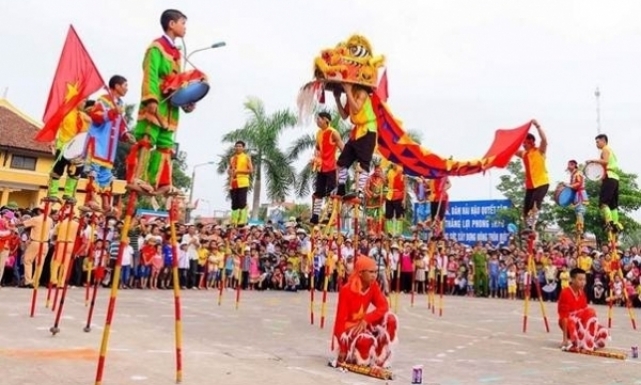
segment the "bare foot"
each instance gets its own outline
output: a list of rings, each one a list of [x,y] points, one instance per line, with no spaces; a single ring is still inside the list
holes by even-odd
[[[133,181],[127,184],[126,188],[132,191],[135,191],[142,194],[148,195],[152,195],[156,194],[156,192],[153,186],[141,179],[134,179]]]

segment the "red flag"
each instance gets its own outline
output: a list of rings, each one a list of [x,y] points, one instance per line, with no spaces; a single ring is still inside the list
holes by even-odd
[[[387,71],[385,70],[382,75],[378,86],[376,90],[376,93],[380,100],[384,102],[387,102],[389,96],[388,87]]]
[[[96,67],[81,41],[74,28],[70,26],[50,91],[43,119],[45,126],[37,133],[35,140],[43,142],[49,142],[54,140],[59,127],[65,116],[75,108],[81,101],[102,88],[105,84]]]

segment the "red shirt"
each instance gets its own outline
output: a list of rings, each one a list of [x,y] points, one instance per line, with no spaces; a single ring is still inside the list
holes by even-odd
[[[571,287],[567,287],[561,290],[558,302],[558,311],[559,319],[563,319],[568,318],[570,314],[576,311],[584,309],[588,307],[586,295],[584,291],[580,290],[578,294]]]
[[[353,292],[348,284],[344,285],[339,292],[337,310],[334,328],[334,334],[338,339],[348,329],[364,319],[370,325],[381,321],[385,315],[389,310],[389,305],[377,282],[372,282],[368,290],[364,293],[357,293]],[[370,312],[367,311],[371,304],[375,309]]]

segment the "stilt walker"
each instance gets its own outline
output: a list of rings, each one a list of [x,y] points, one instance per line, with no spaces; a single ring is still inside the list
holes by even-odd
[[[48,201],[59,202],[59,179],[67,170],[67,177],[63,199],[74,198],[84,154],[86,137],[86,131],[89,121],[82,111],[85,99],[104,86],[104,82],[91,58],[85,48],[74,28],[70,26],[52,84],[43,119],[45,125],[36,135],[35,140],[42,142],[52,142],[56,160],[50,174],[50,179],[48,183]],[[32,261],[25,263],[26,279],[29,283],[31,276],[30,270]],[[31,305],[35,307],[35,297],[37,293],[37,285],[34,285],[34,298]],[[48,216],[50,207],[46,204],[44,216]],[[38,271],[36,278],[40,279]],[[40,249],[47,249],[46,245]]]
[[[185,37],[187,17],[180,11],[171,9],[163,12],[160,21],[164,34],[150,44],[145,53],[143,64],[143,76],[142,93],[137,125],[134,130],[135,142],[127,158],[127,186],[129,196],[116,264],[96,375],[95,385],[101,385],[103,376],[105,360],[120,278],[122,257],[135,209],[135,204],[139,194],[170,198],[178,193],[172,184],[172,156],[175,150],[174,136],[178,125],[180,109],[186,112],[192,112],[195,108],[195,103],[204,97],[209,89],[205,75],[196,69],[181,73],[181,53],[175,44],[175,39]],[[176,379],[180,380],[183,369],[176,367]]]
[[[386,176],[387,186],[387,191],[385,199],[386,232],[393,236],[400,236],[402,233],[402,229],[404,213],[404,207],[403,203],[405,199],[405,178],[403,174],[402,166],[391,163]]]
[[[114,178],[113,171],[117,149],[120,141],[125,141],[133,144],[135,140],[128,130],[124,115],[124,102],[122,98],[128,93],[128,83],[126,78],[120,75],[115,75],[110,78],[108,93],[99,97],[96,102],[88,111],[92,123],[88,131],[86,154],[89,175],[86,202],[79,209],[83,211],[103,212],[114,216],[112,191]]]
[[[253,171],[253,166],[250,155],[246,153],[246,143],[242,141],[237,141],[234,147],[235,153],[230,160],[228,172],[230,183],[230,189],[229,191],[231,199],[231,220],[233,227],[242,228],[247,225],[249,217],[247,198],[250,185],[250,178]]]
[[[31,218],[23,222],[23,226],[27,229],[30,229],[30,240],[24,253],[25,286],[31,285],[33,288],[30,311],[30,317],[34,317],[38,290],[42,269],[43,262],[43,257],[48,251],[49,246],[50,232],[53,226],[53,221],[50,216],[50,211],[52,199],[47,198],[43,199],[44,205],[41,209],[42,212],[37,216]],[[35,274],[32,280],[33,270],[33,262],[36,261]]]
[[[609,279],[610,292],[608,318],[608,329],[612,323],[613,289],[614,280],[618,277],[623,281],[625,279],[621,269],[619,257],[617,250],[618,246],[617,235],[624,229],[619,220],[619,191],[620,169],[617,157],[610,145],[608,136],[604,134],[600,134],[595,137],[596,147],[601,151],[599,159],[590,160],[586,162],[586,168],[585,172],[587,177],[592,180],[601,180],[599,196],[599,207],[602,213],[608,235],[611,257]],[[622,292],[633,329],[636,329],[636,323],[624,283],[623,285]]]
[[[336,188],[337,177],[336,171],[337,167],[336,162],[337,152],[345,147],[337,130],[331,126],[332,117],[330,113],[324,111],[317,114],[316,123],[319,129],[316,135],[316,145],[313,159],[311,161],[313,170],[316,174],[315,189],[312,198],[312,215],[310,221],[313,225],[319,224],[321,219],[321,208],[323,201],[330,197],[331,192]]]

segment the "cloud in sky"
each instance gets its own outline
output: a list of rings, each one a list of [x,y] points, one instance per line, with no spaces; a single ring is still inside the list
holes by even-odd
[[[105,78],[117,73],[130,79],[129,103],[138,103],[142,56],[147,45],[161,34],[158,18],[164,8],[179,7],[189,18],[186,44],[189,51],[224,39],[228,47],[195,55],[192,61],[211,77],[212,91],[193,114],[183,117],[177,138],[188,154],[189,165],[215,160],[224,151],[219,139],[224,132],[241,126],[245,117],[241,104],[250,95],[261,98],[269,111],[287,107],[294,108],[298,88],[311,78],[312,59],[322,48],[331,47],[357,31],[370,39],[376,52],[386,55],[390,85],[390,106],[406,127],[422,132],[424,144],[437,153],[458,158],[478,157],[487,149],[495,129],[514,127],[536,117],[547,131],[550,141],[548,166],[554,182],[566,178],[563,169],[568,158],[583,160],[597,156],[593,139],[596,132],[595,87],[601,87],[602,126],[626,171],[641,173],[637,156],[641,133],[638,127],[641,119],[639,62],[641,58],[641,27],[636,16],[641,13],[641,3],[630,1],[611,2],[593,1],[450,1],[446,2],[365,0],[312,2],[288,0],[186,1],[147,0],[98,2],[81,8],[78,1],[64,0],[49,1],[21,0],[4,9],[4,21],[0,26],[4,56],[0,69],[0,88],[9,87],[8,99],[34,117],[40,119],[68,25],[73,23]],[[199,168],[194,197],[208,201],[201,213],[229,208],[222,190],[223,178],[215,174],[213,166]],[[501,173],[496,171],[484,176],[458,178],[453,181],[452,200],[499,198],[499,194],[493,187]],[[290,131],[281,144],[288,145],[289,139],[314,128],[301,126]]]

